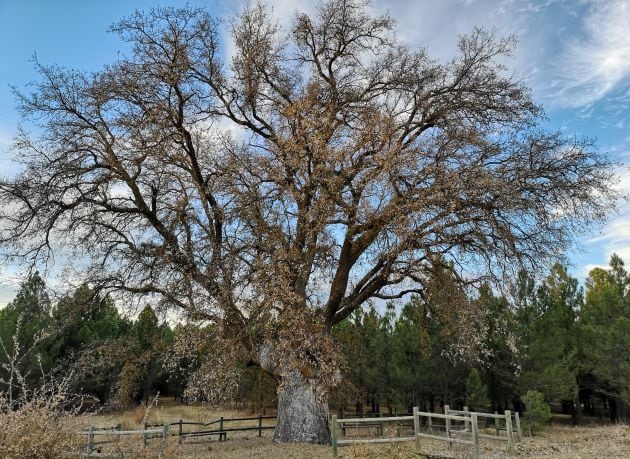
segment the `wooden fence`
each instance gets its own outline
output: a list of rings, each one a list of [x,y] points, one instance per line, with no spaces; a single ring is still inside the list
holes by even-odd
[[[165,424],[162,428],[158,429],[131,430],[127,431],[110,429],[95,429],[91,426],[88,431],[76,433],[80,435],[87,435],[87,443],[84,449],[83,457],[89,458],[116,457],[119,455],[106,454],[102,454],[96,449],[100,446],[107,444],[114,443],[114,440],[99,441],[95,441],[95,437],[100,436],[114,436],[120,438],[120,436],[142,436],[145,447],[149,438],[161,438],[165,443],[169,435],[169,425]]]
[[[476,412],[471,412],[467,410],[452,410],[446,405],[444,414],[423,412],[414,407],[412,415],[408,416],[338,419],[336,415],[332,415],[331,432],[333,457],[336,458],[339,446],[361,443],[381,443],[415,441],[416,448],[420,449],[420,439],[424,438],[447,442],[450,448],[455,443],[468,445],[472,446],[474,458],[479,458],[480,450],[480,439],[484,438],[492,440],[506,441],[511,449],[514,441],[514,433],[512,427],[512,412],[506,411],[504,415]],[[338,433],[339,428],[345,434],[347,428],[351,427],[366,426],[377,428],[377,432],[382,436],[384,423],[413,424],[413,436],[399,437],[360,439],[340,439]],[[479,431],[479,418],[487,418],[494,419],[496,435],[484,434]],[[521,438],[520,425],[518,413],[514,413],[519,442]],[[433,431],[438,428],[444,428],[446,435],[438,435]],[[443,420],[445,424],[435,425],[432,420]],[[426,426],[427,433],[421,430],[421,420]],[[501,421],[505,423],[505,429],[501,425]],[[503,430],[507,435],[502,435]]]
[[[506,410],[503,415],[499,414],[495,411],[494,413],[475,412],[478,418],[485,418],[494,420],[495,435],[480,434],[481,438],[488,438],[508,441],[508,443],[512,444],[514,440],[514,435],[516,432],[517,440],[522,442],[522,432],[520,422],[520,417],[518,412],[513,412]],[[453,414],[466,416],[471,413],[466,406],[463,410],[454,410],[450,409],[449,405],[445,405],[444,410],[446,414]],[[502,430],[506,432],[506,436],[501,435]],[[501,424],[502,420],[505,427]]]
[[[106,457],[119,457],[108,454],[101,454],[97,449],[104,445],[114,443],[122,436],[135,436],[142,437],[143,445],[147,445],[148,440],[158,438],[166,441],[169,436],[176,435],[180,444],[187,439],[196,438],[206,439],[217,435],[219,441],[226,441],[228,432],[249,431],[257,431],[259,437],[263,436],[261,431],[274,429],[276,427],[263,425],[263,420],[270,419],[276,419],[276,416],[264,416],[260,415],[256,417],[240,418],[228,418],[222,417],[216,420],[205,423],[180,420],[175,422],[155,425],[144,424],[144,429],[124,431],[120,429],[120,425],[113,428],[103,428],[97,429],[90,427],[88,431],[76,433],[87,436],[87,443],[84,449],[83,457],[91,458]],[[228,427],[231,422],[257,421],[256,425],[232,427]],[[195,426],[201,429],[185,431],[185,426]],[[95,441],[98,436],[110,438],[106,440]],[[217,428],[207,428],[213,426]],[[171,428],[176,426],[176,430]]]
[[[222,417],[216,420],[206,423],[199,423],[187,422],[182,420],[169,424],[172,426],[178,426],[178,435],[180,443],[188,438],[195,438],[211,436],[218,436],[219,441],[226,441],[228,432],[249,431],[256,431],[261,438],[263,430],[272,430],[276,426],[267,426],[263,425],[263,420],[270,419],[276,419],[276,416],[264,416],[260,415],[256,417],[240,418],[226,418]],[[230,422],[242,422],[244,421],[257,421],[256,425],[242,427],[226,427]],[[202,429],[188,432],[183,431],[184,425],[192,425],[201,426]],[[216,426],[216,428],[204,429],[211,426]]]

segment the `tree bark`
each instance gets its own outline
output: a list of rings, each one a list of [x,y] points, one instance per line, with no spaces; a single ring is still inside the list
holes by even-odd
[[[300,372],[296,370],[283,377],[278,390],[278,411],[277,424],[274,432],[273,441],[278,442],[330,444],[331,440],[328,422],[328,395],[318,389],[318,381],[314,378],[305,378]]]

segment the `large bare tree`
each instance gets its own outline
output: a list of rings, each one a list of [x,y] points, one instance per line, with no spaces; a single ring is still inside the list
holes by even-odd
[[[279,377],[277,441],[329,442],[327,395],[339,380],[337,352],[329,330],[370,299],[393,299],[420,292],[435,263],[450,262],[466,281],[512,266],[537,266],[560,253],[582,227],[607,215],[613,195],[610,164],[585,141],[542,129],[543,110],[532,102],[528,88],[501,65],[515,43],[479,29],[459,40],[459,55],[444,64],[430,58],[424,49],[414,50],[396,40],[391,17],[371,15],[369,5],[360,0],[332,0],[320,4],[315,15],[298,14],[290,31],[280,30],[264,6],[248,6],[232,23],[233,55],[227,58],[219,42],[218,23],[202,10],[162,8],[131,16],[111,28],[132,45],[131,55],[90,74],[37,64],[41,77],[31,94],[17,95],[26,120],[36,123],[38,135],[19,134],[16,149],[25,171],[0,183],[3,208],[1,238],[8,258],[43,262],[60,248],[69,260],[86,264],[85,277],[98,286],[140,295],[153,294],[191,314],[211,320],[243,357]]]

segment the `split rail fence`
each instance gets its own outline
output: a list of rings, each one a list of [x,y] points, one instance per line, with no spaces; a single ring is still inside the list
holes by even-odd
[[[161,438],[166,444],[169,434],[169,425],[165,424],[161,429],[154,429],[132,430],[127,431],[112,429],[95,429],[91,426],[88,431],[82,432],[78,432],[79,435],[87,435],[87,443],[84,449],[82,456],[87,458],[124,457],[124,453],[115,454],[107,453],[101,453],[100,448],[104,445],[115,443],[115,440],[108,440],[96,441],[94,437],[103,436],[110,437],[115,436],[118,440],[122,436],[142,436],[143,442],[145,447],[149,438]]]
[[[264,416],[260,415],[255,417],[241,418],[228,418],[222,417],[216,420],[205,423],[180,420],[176,422],[156,425],[144,424],[144,430],[120,430],[120,425],[112,428],[98,428],[90,427],[88,431],[76,433],[87,436],[87,443],[84,449],[83,457],[92,458],[117,457],[125,457],[121,454],[115,455],[99,452],[104,445],[117,443],[121,436],[140,436],[145,447],[150,439],[161,438],[165,443],[170,436],[177,436],[180,444],[189,439],[206,439],[217,435],[219,441],[226,441],[228,432],[251,431],[256,431],[261,438],[263,430],[272,430],[276,426],[263,425],[263,420],[276,419],[276,416]],[[255,425],[229,427],[230,423],[256,421]],[[191,426],[198,430],[187,430]],[[97,440],[98,436],[106,439]]]
[[[382,443],[415,441],[416,449],[420,448],[422,438],[447,442],[450,449],[456,443],[472,446],[473,458],[480,458],[480,438],[507,442],[509,448],[512,449],[515,439],[514,425],[516,429],[516,437],[519,442],[522,438],[519,416],[518,412],[513,413],[508,410],[503,414],[494,413],[470,412],[465,406],[464,410],[452,410],[446,405],[444,414],[423,412],[414,407],[413,412],[410,416],[378,417],[372,418],[352,418],[338,419],[336,415],[332,415],[331,430],[333,458],[337,457],[338,447],[347,445],[363,443]],[[413,428],[412,436],[400,436],[384,438],[345,438],[345,431],[351,427],[370,426],[376,428],[379,435],[383,436],[383,427],[385,423],[407,424]],[[480,419],[494,419],[495,435],[480,432]],[[445,430],[445,435],[437,435],[435,430]],[[435,424],[433,420],[443,420],[445,424]],[[344,438],[339,438],[339,430],[344,433]]]

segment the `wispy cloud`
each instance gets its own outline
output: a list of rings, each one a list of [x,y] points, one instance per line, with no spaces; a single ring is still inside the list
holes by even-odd
[[[8,124],[4,124],[0,121],[0,176],[5,177],[10,177],[19,171],[20,167],[14,159],[11,153],[14,144],[15,128],[12,129]]]
[[[9,149],[13,142],[13,136],[10,132],[10,129],[6,128],[0,124],[0,152],[5,152]]]
[[[582,20],[583,36],[567,43],[563,54],[559,57],[557,69],[558,75],[553,84],[556,104],[567,107],[579,107],[598,102],[630,78],[630,3],[626,0],[593,0],[587,13]]]
[[[588,278],[589,274],[593,269],[598,268],[607,269],[608,267],[607,265],[603,264],[587,264],[582,266],[578,273],[577,272],[578,279],[583,280]]]

